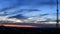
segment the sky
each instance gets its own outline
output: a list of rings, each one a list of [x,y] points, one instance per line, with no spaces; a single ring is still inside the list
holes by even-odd
[[[45,18],[47,21],[49,19],[53,20],[53,19],[56,20],[56,0],[0,0],[0,16],[5,16],[9,18],[17,18],[17,19],[27,19],[32,17],[37,17],[37,18]],[[60,0],[59,0],[59,6],[60,6]],[[59,7],[59,10],[60,10],[60,7]],[[59,17],[60,17],[60,14],[59,14]],[[59,12],[60,13],[60,11]],[[60,19],[60,18],[59,19]]]

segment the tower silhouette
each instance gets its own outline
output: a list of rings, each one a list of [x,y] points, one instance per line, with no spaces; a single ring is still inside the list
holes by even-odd
[[[56,26],[58,29],[59,27],[59,15],[58,4],[58,0],[56,0],[57,4],[57,18],[56,23],[57,21]]]

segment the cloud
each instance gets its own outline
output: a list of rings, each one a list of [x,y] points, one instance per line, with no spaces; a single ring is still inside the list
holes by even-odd
[[[13,18],[22,19],[26,19],[28,18],[20,14],[14,16],[12,16],[8,18]]]
[[[28,8],[30,9],[21,9],[19,10],[30,12],[40,11],[42,10],[36,9],[32,9]]]
[[[41,21],[44,22],[56,22],[56,19],[48,18],[46,18],[45,21]],[[43,20],[44,20],[44,19],[43,18]]]
[[[40,14],[40,17],[46,16],[50,14],[47,13],[45,14]]]
[[[28,12],[39,11],[41,10],[38,9],[28,9]]]

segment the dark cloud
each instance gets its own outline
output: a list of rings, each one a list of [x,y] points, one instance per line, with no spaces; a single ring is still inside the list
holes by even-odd
[[[39,11],[41,10],[38,9],[28,9],[28,12]]]
[[[40,14],[40,17],[46,16],[50,14],[47,13],[45,14]]]
[[[42,10],[36,9],[20,9],[20,10],[29,12],[40,11]]]
[[[49,22],[50,21],[55,21],[50,18],[48,18],[45,20]]]
[[[47,21],[50,22],[48,21],[53,22],[57,22],[57,19],[47,18],[46,21]],[[60,20],[59,21],[60,23]]]
[[[28,11],[40,11],[37,9],[28,9]]]
[[[22,19],[26,19],[28,18],[20,14],[17,14],[19,15],[9,17],[9,18],[13,18]]]
[[[48,18],[44,21],[40,21],[43,22],[55,22],[57,21],[51,18]]]

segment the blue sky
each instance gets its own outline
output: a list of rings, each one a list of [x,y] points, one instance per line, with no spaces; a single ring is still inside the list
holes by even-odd
[[[56,0],[0,0],[0,15],[2,15],[2,16],[5,15],[5,16],[14,17],[15,16],[17,18],[18,16],[17,15],[22,16],[24,18],[24,17],[27,17],[28,18],[28,17],[33,17],[34,16],[34,17],[47,18],[48,19],[48,18],[53,18],[53,19],[56,19]],[[4,14],[4,12],[7,12],[7,15]],[[60,10],[59,13],[60,13]],[[60,9],[60,7],[59,8]],[[59,1],[60,1],[60,0]],[[59,2],[60,3],[60,2]],[[59,6],[60,6],[60,5]],[[16,16],[17,16],[17,17]],[[20,18],[21,18],[21,17]]]

